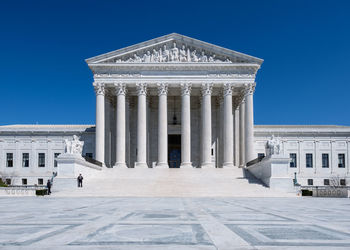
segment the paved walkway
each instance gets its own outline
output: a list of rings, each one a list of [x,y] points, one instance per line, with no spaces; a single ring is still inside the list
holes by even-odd
[[[23,198],[0,198],[0,248],[7,249],[140,249],[241,249],[350,249],[350,204],[349,199],[291,198],[94,198],[90,197],[82,198],[27,197]]]

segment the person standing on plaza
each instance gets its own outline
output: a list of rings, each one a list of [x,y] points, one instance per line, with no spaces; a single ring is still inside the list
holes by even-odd
[[[83,177],[80,173],[79,176],[77,178],[78,183],[78,187],[82,187]]]
[[[51,184],[50,180],[47,180],[47,191],[48,189],[47,194],[50,195],[51,193],[51,188],[52,184]]]

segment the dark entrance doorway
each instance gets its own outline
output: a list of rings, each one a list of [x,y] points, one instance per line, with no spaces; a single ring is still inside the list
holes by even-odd
[[[181,163],[181,135],[168,135],[168,151],[169,167],[172,168],[179,168]]]

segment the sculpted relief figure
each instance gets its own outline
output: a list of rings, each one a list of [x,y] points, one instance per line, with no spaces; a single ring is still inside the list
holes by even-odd
[[[182,45],[182,47],[179,51],[179,58],[180,62],[186,62],[187,60],[187,54],[186,50],[185,45]]]
[[[166,45],[164,45],[162,53],[162,61],[164,62],[168,62],[170,57],[170,52],[167,48]]]
[[[208,60],[207,56],[206,56],[204,51],[202,51],[200,59],[200,62],[208,62]]]
[[[191,61],[194,62],[198,62],[198,58],[196,54],[196,50],[194,50],[193,52],[192,50],[191,57]]]
[[[175,41],[173,44],[173,48],[171,50],[171,61],[179,61],[179,50],[176,46],[176,45]]]
[[[279,155],[281,152],[281,143],[279,139],[274,137],[274,135],[272,135],[271,139],[267,141],[266,146],[266,155],[268,156],[275,155]]]
[[[114,61],[117,63],[130,62],[139,63],[143,62],[147,63],[154,62],[211,62],[222,62],[233,63],[229,58],[223,59],[217,59],[215,54],[209,54],[202,50],[200,54],[195,49],[187,47],[183,44],[179,50],[176,43],[174,42],[171,49],[168,49],[166,43],[162,47],[158,49],[153,47],[152,52],[149,49],[140,56],[134,52],[133,56],[123,60],[120,58],[118,58]]]
[[[150,51],[147,51],[146,55],[145,53],[142,60],[144,62],[151,62],[151,56]]]
[[[151,62],[159,62],[159,52],[154,49],[153,48],[153,52],[151,58]]]

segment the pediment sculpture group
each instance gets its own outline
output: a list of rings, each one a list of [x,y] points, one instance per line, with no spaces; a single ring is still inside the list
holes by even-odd
[[[207,62],[211,63],[216,62],[224,62],[231,63],[232,61],[228,58],[225,60],[217,59],[215,54],[209,55],[204,51],[199,52],[195,49],[191,50],[184,45],[183,45],[179,49],[174,41],[172,48],[168,49],[166,44],[158,50],[154,49],[152,51],[148,50],[144,54],[140,56],[135,53],[133,56],[125,60],[119,59],[114,62],[119,63],[125,62],[130,63],[139,63],[143,62],[146,63],[169,62]]]

